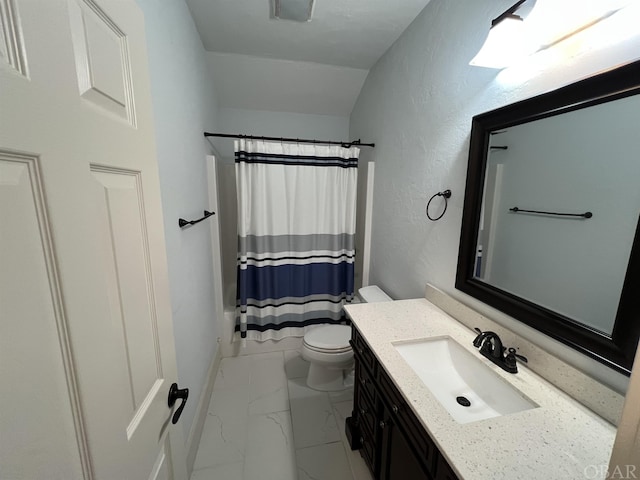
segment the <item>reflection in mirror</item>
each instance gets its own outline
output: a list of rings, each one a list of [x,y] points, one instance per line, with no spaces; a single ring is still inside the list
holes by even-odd
[[[638,294],[640,290],[640,156],[640,60],[545,94],[475,116],[472,123],[469,159],[456,283],[456,288],[484,302],[622,373],[630,373],[640,333]]]
[[[640,163],[636,154],[640,151],[640,96],[635,96],[492,132],[488,149],[481,218],[478,235],[475,278],[554,311],[610,336],[612,333],[635,231],[640,205]],[[529,213],[524,210],[531,210],[544,213]]]

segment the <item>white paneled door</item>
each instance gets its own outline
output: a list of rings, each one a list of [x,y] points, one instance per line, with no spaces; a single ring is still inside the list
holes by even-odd
[[[170,420],[182,401],[169,408],[167,400],[171,384],[177,381],[158,175],[155,152],[143,16],[133,0],[0,0],[0,479],[93,479],[116,480],[184,479],[186,475],[181,427]]]

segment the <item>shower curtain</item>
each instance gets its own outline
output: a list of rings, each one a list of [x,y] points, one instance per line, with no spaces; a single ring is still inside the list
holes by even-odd
[[[235,142],[235,154],[238,210],[238,240],[236,337],[261,341],[302,335],[312,325],[345,322],[342,306],[352,300],[354,291],[354,270],[358,147],[329,146],[242,139]]]

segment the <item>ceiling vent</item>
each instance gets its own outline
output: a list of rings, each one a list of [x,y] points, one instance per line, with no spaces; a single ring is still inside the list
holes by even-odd
[[[311,21],[315,0],[273,0],[273,15],[275,19],[290,20],[300,22],[307,22]]]

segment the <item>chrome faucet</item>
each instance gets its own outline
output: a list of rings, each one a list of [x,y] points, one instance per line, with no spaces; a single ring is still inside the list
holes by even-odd
[[[479,333],[472,343],[477,348],[479,348],[480,353],[504,370],[510,373],[517,373],[517,368],[516,359],[517,359],[527,364],[527,358],[518,354],[514,348],[505,349],[500,338],[495,332],[489,331],[482,332],[478,327],[474,330]],[[506,349],[508,353],[504,355]]]

